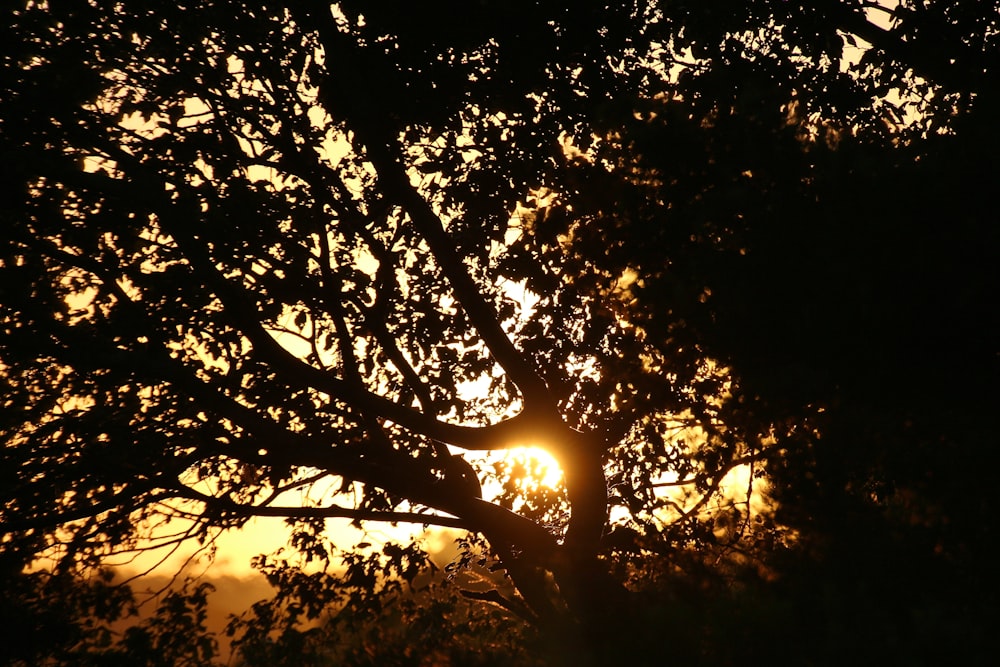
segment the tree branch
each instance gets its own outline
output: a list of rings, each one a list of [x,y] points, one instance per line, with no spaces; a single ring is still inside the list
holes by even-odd
[[[257,310],[243,290],[235,286],[221,274],[203,241],[189,230],[191,220],[199,218],[197,196],[183,183],[172,184],[177,201],[171,200],[164,180],[136,157],[110,144],[106,149],[115,160],[130,167],[140,192],[144,195],[138,204],[156,214],[164,228],[177,242],[189,262],[221,301],[241,333],[249,340],[260,359],[269,363],[284,376],[300,386],[325,392],[356,410],[379,416],[427,437],[465,449],[482,451],[510,448],[523,445],[536,433],[540,421],[533,415],[522,414],[495,424],[473,427],[450,424],[347,382],[294,356],[275,341],[260,321]]]
[[[353,96],[338,95],[337,104],[350,109],[347,120],[353,132],[363,146],[378,175],[380,186],[388,198],[408,213],[414,225],[425,240],[452,287],[456,300],[462,307],[493,356],[523,394],[525,409],[554,414],[556,406],[543,379],[517,349],[498,321],[494,308],[485,300],[458,253],[441,220],[427,201],[410,183],[398,141],[399,127],[383,110],[362,98],[369,83],[358,79],[360,69],[346,67],[337,69],[335,86],[332,77],[320,85],[320,101],[329,100],[334,94],[332,89],[353,91]],[[301,24],[315,26],[328,59],[350,61],[361,56],[339,31],[330,12],[304,10],[309,19]]]
[[[466,521],[460,518],[440,515],[408,512],[365,510],[334,505],[319,507],[303,507],[260,505],[249,505],[236,502],[231,499],[207,495],[187,487],[183,492],[184,499],[198,501],[225,512],[245,516],[311,518],[345,518],[357,521],[374,521],[396,523],[410,523],[439,526],[467,530],[473,530]]]

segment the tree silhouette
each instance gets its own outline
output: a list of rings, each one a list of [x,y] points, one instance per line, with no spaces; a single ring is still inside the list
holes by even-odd
[[[993,498],[969,487],[967,473],[995,437],[980,416],[996,404],[995,221],[990,185],[995,148],[997,7],[978,2],[831,2],[498,3],[292,2],[88,3],[21,3],[6,12],[0,134],[4,183],[0,243],[0,376],[3,380],[3,549],[24,560],[47,550],[70,569],[143,544],[148,526],[164,518],[186,520],[170,540],[203,540],[260,515],[289,517],[295,547],[308,559],[345,564],[321,584],[290,566],[260,561],[284,594],[305,601],[291,613],[314,617],[323,606],[367,599],[394,576],[412,583],[427,564],[417,547],[390,545],[381,555],[328,542],[324,519],[438,525],[470,532],[461,564],[492,558],[512,585],[466,593],[540,626],[564,659],[610,660],[627,635],[640,652],[665,640],[652,626],[687,610],[675,655],[710,662],[728,655],[714,607],[692,607],[677,577],[815,604],[808,582],[843,592],[827,608],[885,595],[888,613],[924,615],[894,624],[893,641],[924,634],[940,610],[962,603],[982,574]],[[518,470],[468,455],[538,444],[558,459],[564,476],[559,490],[524,485]],[[748,615],[836,637],[827,618],[756,610],[733,621],[752,644]],[[627,632],[641,607],[647,630]],[[959,621],[937,632],[955,640]],[[859,571],[866,585],[842,587]]]

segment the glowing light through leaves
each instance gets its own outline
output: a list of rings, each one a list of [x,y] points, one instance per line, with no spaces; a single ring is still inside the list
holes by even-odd
[[[554,489],[562,483],[563,473],[555,458],[538,446],[526,446],[509,449],[504,456],[504,462],[511,475],[511,481],[517,485],[520,490],[528,492],[542,488]]]

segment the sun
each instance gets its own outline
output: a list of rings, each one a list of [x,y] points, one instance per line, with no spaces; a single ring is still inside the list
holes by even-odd
[[[523,472],[517,482],[527,487],[541,487],[556,488],[563,480],[563,471],[554,457],[542,448],[537,446],[524,446],[510,449],[505,454],[506,461],[513,467]]]

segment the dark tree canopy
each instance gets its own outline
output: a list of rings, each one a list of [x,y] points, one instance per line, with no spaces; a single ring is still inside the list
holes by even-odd
[[[792,664],[837,664],[860,647],[888,662],[929,661],[930,649],[981,660],[997,593],[986,553],[997,504],[984,477],[993,474],[998,369],[996,175],[1000,6],[974,0],[556,3],[191,0],[187,2],[18,1],[4,11],[0,108],[0,346],[3,555],[11,573],[46,553],[67,573],[98,565],[109,554],[148,546],[149,526],[167,517],[185,528],[171,539],[205,540],[258,516],[288,516],[293,545],[305,562],[326,563],[326,575],[306,574],[292,561],[259,559],[280,597],[243,621],[245,660],[277,665],[267,632],[341,608],[340,623],[392,597],[412,624],[476,571],[503,573],[461,593],[498,615],[455,622],[482,634],[498,618],[536,636],[540,654],[599,664],[630,651],[636,661],[724,664],[749,656]],[[387,545],[381,554],[328,540],[326,518],[467,530],[449,576],[435,579],[420,545]],[[538,444],[557,459],[565,476],[558,489],[528,483],[522,466],[478,454]]]

